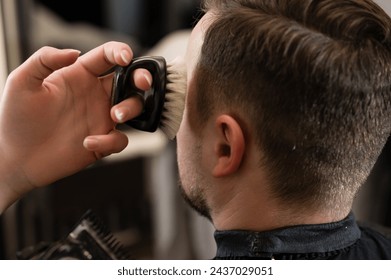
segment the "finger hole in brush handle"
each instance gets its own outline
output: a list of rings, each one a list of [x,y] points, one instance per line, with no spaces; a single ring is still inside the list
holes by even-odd
[[[166,67],[166,60],[162,57],[145,56],[134,59],[127,67],[118,67],[114,74],[112,90],[112,105],[115,105],[132,96],[140,96],[144,103],[142,113],[137,117],[126,122],[126,124],[136,129],[144,131],[152,132],[156,131],[159,125],[165,101],[166,81],[167,72]],[[141,68],[148,70],[151,74],[153,79],[151,87],[148,91],[142,91],[136,88],[133,81],[132,74],[135,70]]]

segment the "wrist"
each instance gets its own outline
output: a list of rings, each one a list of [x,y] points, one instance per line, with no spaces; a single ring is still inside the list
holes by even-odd
[[[0,215],[4,213],[14,202],[16,202],[21,195],[19,195],[15,192],[13,191],[11,186],[7,183],[3,182],[0,182]]]
[[[10,179],[10,174],[5,174],[2,169],[4,168],[0,168],[0,214],[1,214],[17,200],[19,195],[18,194],[12,187],[14,185],[13,180]]]
[[[28,181],[26,177],[23,173],[20,168],[18,168],[13,164],[6,160],[6,159],[0,148],[0,155],[2,159],[0,163],[0,214],[2,213],[10,206],[19,199],[33,187]]]

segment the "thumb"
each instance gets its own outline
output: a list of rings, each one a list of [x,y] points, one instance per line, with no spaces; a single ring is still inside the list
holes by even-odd
[[[42,82],[46,78],[52,73],[57,70],[70,65],[74,63],[80,55],[80,51],[71,49],[66,49],[62,50],[51,47],[43,47],[37,51],[20,66],[14,70],[12,74],[18,77],[19,82],[24,80],[24,86],[27,86],[31,88],[41,86]]]

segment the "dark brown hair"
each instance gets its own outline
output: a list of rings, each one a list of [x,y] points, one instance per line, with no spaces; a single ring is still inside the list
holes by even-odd
[[[291,205],[301,205],[305,207],[318,207],[345,211],[349,208],[358,189],[370,172],[389,135],[391,127],[391,21],[384,11],[371,1],[367,0],[207,0],[203,3],[216,14],[213,22],[206,32],[196,75],[197,106],[201,122],[205,122],[217,106],[234,114],[246,125],[247,135],[253,134],[264,156],[260,161],[267,170],[276,197]]]

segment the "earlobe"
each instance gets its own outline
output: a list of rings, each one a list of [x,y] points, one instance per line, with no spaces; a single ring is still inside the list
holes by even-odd
[[[221,177],[230,175],[237,171],[240,167],[242,163],[244,155],[245,149],[245,140],[243,131],[240,125],[235,118],[229,115],[221,115],[216,119],[215,126],[216,131],[215,154],[217,160],[214,166],[213,171],[213,176],[217,177]]]

